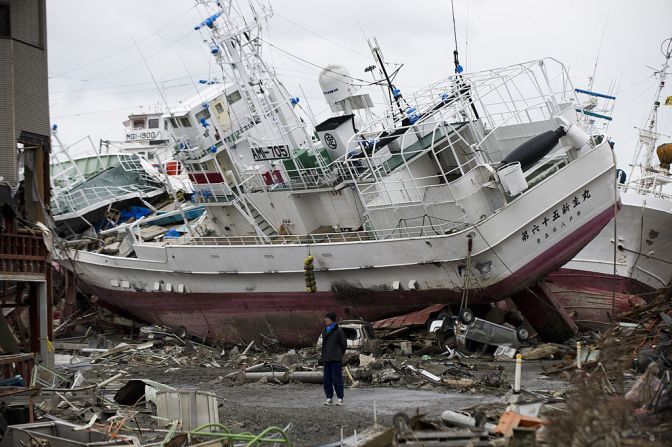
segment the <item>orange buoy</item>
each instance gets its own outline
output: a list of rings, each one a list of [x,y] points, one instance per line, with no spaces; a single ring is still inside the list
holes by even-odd
[[[658,146],[656,150],[657,155],[661,164],[661,168],[668,169],[672,163],[672,143],[665,143]]]

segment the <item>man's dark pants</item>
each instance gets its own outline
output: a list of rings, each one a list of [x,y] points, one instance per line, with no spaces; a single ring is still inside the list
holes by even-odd
[[[342,362],[338,361],[330,361],[328,362],[324,362],[324,389],[326,397],[330,399],[333,398],[334,390],[335,389],[338,399],[343,399],[344,395],[344,384],[342,372]]]

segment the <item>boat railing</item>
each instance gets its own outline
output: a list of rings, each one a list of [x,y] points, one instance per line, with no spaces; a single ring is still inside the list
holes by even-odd
[[[315,233],[299,235],[274,235],[267,238],[255,235],[204,237],[187,237],[165,240],[163,244],[167,246],[176,245],[223,246],[258,245],[295,245],[318,244],[353,243],[380,240],[390,240],[416,238],[445,235],[464,229],[468,225],[464,217],[457,220],[435,219],[428,218],[430,224],[419,226],[408,226],[401,222],[396,227],[382,230],[373,229],[327,233]]]
[[[659,184],[656,186],[647,186],[643,185],[640,179],[636,179],[619,185],[617,186],[624,192],[633,191],[641,195],[647,195],[658,198],[666,200],[672,200],[672,194],[662,191],[662,186],[664,185]]]
[[[188,160],[198,160],[204,157],[208,152],[207,148],[201,145],[195,146],[190,146],[182,148],[177,151],[182,154]],[[179,142],[177,147],[179,148]]]
[[[533,111],[535,103],[550,101],[550,105],[557,105],[556,100],[573,102],[576,107],[580,106],[580,102],[569,79],[566,69],[561,63],[551,58],[546,58],[505,67],[466,74],[451,76],[412,93],[408,98],[408,102],[422,112],[429,110],[441,110],[440,104],[462,108],[460,112],[469,113],[469,109],[477,109],[480,117],[491,129],[505,122],[511,123],[510,118],[525,122],[537,121],[538,117],[526,116],[525,111]]]
[[[141,185],[126,185],[124,186],[107,186],[87,187],[72,191],[62,191],[52,202],[52,215],[58,215],[81,210],[93,205],[97,205],[104,201],[111,200],[117,201],[125,199],[125,196],[137,194],[143,195],[157,190],[156,187]]]
[[[460,167],[456,167],[451,170],[444,173],[430,176],[416,177],[413,184],[408,179],[402,178],[386,181],[384,185],[377,183],[361,186],[360,191],[361,195],[365,204],[370,208],[393,205],[397,207],[401,207],[416,204],[420,202],[430,203],[426,201],[426,192],[430,189],[446,183],[445,176],[451,181],[461,176]],[[446,203],[455,204],[456,200],[452,199],[448,200],[432,201],[431,204],[435,204]]]
[[[257,166],[250,168],[242,173],[242,179],[238,185],[242,192],[249,192],[268,191],[281,189],[296,190],[316,189],[334,186],[340,182],[351,178],[349,171],[341,159],[324,166],[305,167],[297,166],[293,168],[286,166],[277,166],[273,169],[263,171]]]
[[[351,140],[351,144],[356,143],[361,144],[361,139],[373,141],[372,147],[364,147],[359,156],[346,159],[346,163],[357,186],[365,206],[399,206],[423,200],[427,188],[451,182],[472,169],[479,163],[479,155],[471,150],[472,142],[460,131],[470,123],[462,122],[448,122],[439,114],[421,123],[402,127],[396,130],[398,137],[392,141],[384,139],[392,132],[371,134],[361,133],[357,135],[360,140]],[[419,175],[410,169],[410,164],[429,153],[430,162],[434,164],[435,168],[430,175]],[[457,166],[448,166],[438,160],[446,158],[443,151],[447,151]],[[404,169],[404,175],[395,176],[391,174]]]
[[[528,188],[531,188],[540,183],[550,176],[558,172],[569,163],[569,158],[564,151],[551,158],[545,159],[524,173],[528,184]]]

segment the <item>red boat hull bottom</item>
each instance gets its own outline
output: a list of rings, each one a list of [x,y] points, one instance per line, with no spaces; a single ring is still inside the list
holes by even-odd
[[[581,329],[598,329],[611,324],[618,319],[620,315],[646,305],[646,301],[641,295],[649,294],[654,291],[648,286],[634,279],[598,273],[568,269],[560,269],[559,271],[549,274],[546,280],[554,296],[570,314]]]
[[[92,290],[101,304],[113,311],[145,321],[172,327],[185,326],[191,335],[237,344],[244,344],[254,340],[262,342],[276,340],[284,346],[306,346],[315,344],[323,326],[324,313],[335,311],[341,319],[362,319],[372,321],[422,309],[430,303],[460,303],[454,292],[443,290],[411,291],[379,291],[363,290],[359,292],[274,293],[244,293],[206,294],[192,293],[185,295],[161,292],[115,292],[113,297],[109,297],[109,291]],[[484,302],[475,298],[472,302],[478,303]]]

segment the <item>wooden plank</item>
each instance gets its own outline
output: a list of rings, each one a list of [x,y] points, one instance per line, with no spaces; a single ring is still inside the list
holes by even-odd
[[[46,273],[33,273],[11,272],[0,272],[0,281],[35,281],[39,282],[46,281]]]
[[[35,255],[15,254],[0,254],[0,259],[4,259],[26,261],[46,261],[46,257],[41,255]]]

